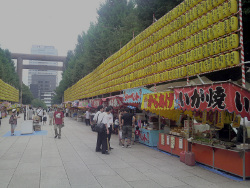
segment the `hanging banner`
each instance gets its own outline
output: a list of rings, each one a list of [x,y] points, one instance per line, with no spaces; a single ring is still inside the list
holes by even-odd
[[[234,129],[235,128],[239,128],[240,127],[241,117],[238,115],[234,115],[233,124]]]
[[[190,110],[195,111],[200,110],[202,111],[207,110],[207,112],[211,110],[213,111],[217,110],[218,111],[227,111],[231,113],[234,112],[242,117],[247,117],[250,121],[250,95],[249,91],[237,85],[230,82],[220,83],[208,84],[201,86],[191,86],[180,88],[174,89],[175,98],[178,103],[179,107],[184,110]]]
[[[217,122],[216,126],[220,128],[224,128],[224,111],[219,111],[221,112],[218,112]]]
[[[84,101],[79,101],[78,108],[81,108],[88,107],[88,100],[82,100]]]
[[[202,123],[203,125],[206,124],[207,118],[207,111],[205,109],[202,114]]]
[[[111,97],[113,98],[109,98],[108,101],[108,106],[112,106],[114,108],[120,108],[123,104],[123,98],[121,97]]]
[[[128,89],[123,91],[123,102],[126,103],[142,103],[142,99],[143,95],[148,93],[152,93],[153,92],[144,88],[134,88],[132,89]]]
[[[142,106],[141,104],[141,109],[150,110],[170,110],[174,109],[174,95],[173,91],[166,91],[168,92],[163,92],[147,94],[143,95]]]
[[[91,104],[91,107],[96,108],[101,105],[102,105],[102,99],[91,99],[90,101],[89,99],[89,104]]]
[[[73,102],[72,103],[72,107],[78,107],[79,101],[78,100]]]

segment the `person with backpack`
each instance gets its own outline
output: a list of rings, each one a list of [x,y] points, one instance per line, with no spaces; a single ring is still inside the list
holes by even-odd
[[[10,116],[9,123],[11,126],[11,136],[12,136],[16,135],[14,133],[14,131],[17,125],[17,118],[21,118],[20,117],[16,115],[16,109],[12,109],[12,115]]]

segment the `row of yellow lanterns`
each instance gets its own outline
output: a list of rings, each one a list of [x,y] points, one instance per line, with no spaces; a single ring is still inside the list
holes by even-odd
[[[180,12],[178,7],[189,4],[188,1],[184,1],[183,3],[178,6],[148,28],[134,39],[134,40],[131,41],[126,45],[118,52],[109,58],[96,69],[91,73],[78,82],[77,85],[78,87],[84,85],[84,88],[91,89],[91,86],[97,86],[96,80],[100,85],[100,78],[105,78],[101,80],[104,82],[110,79],[110,77],[106,78],[108,73],[109,75],[113,73],[110,69],[110,68],[114,66],[112,63],[113,60],[115,64],[119,65],[114,68],[117,70],[124,68],[124,66],[129,65],[129,63],[125,63],[123,62],[119,64],[119,63],[120,62],[116,60],[120,56],[125,55],[126,52],[134,46],[132,50],[133,52],[137,52],[143,49],[140,49],[151,44],[151,42],[155,42],[155,38],[154,40],[152,40],[150,35],[148,30],[152,30],[150,27],[154,27],[153,32],[160,30],[159,34],[156,36],[161,36],[161,34],[164,30],[160,28],[164,27],[165,30],[170,27],[175,29],[183,25],[183,23],[193,20],[188,18],[183,19],[183,17],[178,17],[180,18],[176,19],[176,24],[170,23],[167,28],[163,23],[165,21],[166,23],[166,19],[167,17],[178,18],[176,16],[172,16],[174,11],[178,10],[177,12],[181,13]],[[208,13],[204,16],[198,19],[194,22],[184,29],[183,28],[179,30],[172,36],[177,36],[177,38],[177,40],[182,38],[178,38],[183,32],[188,32],[191,34],[196,31],[194,28],[194,30],[189,32],[191,25],[202,23],[203,25],[201,28],[205,27],[202,21],[207,20],[207,23],[213,23],[214,20],[216,20],[216,15],[215,13],[220,13],[224,15],[220,16],[217,16],[219,20],[220,19],[224,18],[232,13],[234,13],[237,8],[237,2],[234,0],[230,0],[229,2],[217,7],[210,13]],[[229,21],[233,19],[232,18],[223,22],[219,25],[228,26],[231,22],[233,26],[237,25],[237,19],[233,18],[234,23]],[[209,4],[218,3],[218,5],[223,3],[225,1],[219,1],[215,2],[208,0],[209,1],[204,1],[203,4]],[[134,45],[138,44],[147,37],[148,37],[150,36],[149,40],[144,40],[149,43],[145,45],[142,43],[136,46]],[[236,9],[232,8],[232,4],[236,4]],[[197,9],[198,6],[196,6],[193,11],[187,11],[190,12],[195,12],[194,10],[198,10]],[[190,3],[194,5],[195,5],[200,2],[196,1],[196,3]],[[127,58],[128,60],[128,57],[123,57],[122,60],[123,60]],[[102,72],[106,72],[106,74],[104,73],[100,74],[98,74]],[[157,38],[158,41],[162,38]],[[96,75],[102,75],[97,77],[96,76]],[[73,90],[75,90],[76,87],[75,86]],[[110,70],[108,71],[105,69],[109,69]],[[207,11],[208,11],[212,9],[208,9]],[[192,17],[195,19],[195,16]],[[188,39],[188,40],[192,40],[193,39]],[[148,55],[148,52],[145,54]],[[204,13],[206,12],[201,11]],[[188,12],[186,15],[189,14]],[[195,41],[194,36],[193,38]],[[143,35],[143,37],[140,36]],[[149,51],[149,49],[146,50]],[[95,75],[95,77],[92,76]],[[150,42],[147,41],[152,41]],[[182,43],[178,44],[179,45]],[[130,54],[131,56],[131,51]]]
[[[15,102],[18,102],[19,100],[19,90],[18,90],[12,86],[6,83],[0,79],[0,100]]]

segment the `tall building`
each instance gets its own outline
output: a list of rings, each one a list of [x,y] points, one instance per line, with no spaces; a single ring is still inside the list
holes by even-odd
[[[32,83],[30,86],[31,91],[34,97],[36,98],[35,96],[45,102],[45,103],[49,108],[52,104],[52,99],[55,94],[54,90],[56,89],[56,76],[54,75],[32,75]]]
[[[28,73],[28,85],[29,85],[34,97],[43,100],[47,106],[51,106],[52,103],[52,99],[54,95],[54,91],[58,85],[58,71],[52,70],[40,71],[42,70],[36,70],[30,69]],[[58,53],[54,46],[33,45],[32,44],[31,53],[31,54],[44,55],[51,55],[58,56]],[[45,65],[58,66],[58,62],[44,61],[31,60],[29,63],[31,65]]]
[[[46,55],[51,55],[58,56],[58,53],[57,48],[56,50],[54,46],[33,45],[32,45],[31,52],[31,54]],[[56,76],[56,86],[58,86],[58,71],[52,70],[42,71],[40,70],[30,69],[28,73],[28,85],[32,84],[32,75],[52,75]],[[58,66],[58,62],[44,61],[30,60],[29,63],[31,65],[45,65]]]

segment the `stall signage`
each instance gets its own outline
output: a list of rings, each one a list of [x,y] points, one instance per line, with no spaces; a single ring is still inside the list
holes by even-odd
[[[171,144],[170,146],[173,150],[175,147],[175,137],[173,136],[171,136]]]
[[[205,111],[203,110],[211,111],[209,110],[215,111],[215,110],[219,111],[223,111],[227,110],[231,113],[234,112],[241,115],[242,117],[246,117],[250,120],[250,95],[249,91],[244,89],[237,85],[232,83],[217,83],[215,84],[211,84],[200,86],[193,86],[175,89],[174,88],[175,97],[175,101],[180,108],[184,110],[190,110],[194,111],[198,110]]]
[[[162,132],[160,135],[161,135],[161,145],[165,145],[165,136]]]
[[[150,141],[149,136],[149,132],[141,132],[140,137],[139,137],[142,143],[148,143],[149,145],[149,139]]]
[[[181,138],[179,138],[179,149],[183,149],[183,139]]]
[[[79,101],[75,101],[72,103],[72,107],[78,107]]]
[[[88,100],[82,100],[84,101],[80,101],[78,106],[79,108],[83,108],[88,106]]]
[[[120,97],[112,97],[114,98],[110,98],[108,102],[108,105],[114,107],[114,108],[118,108],[122,106],[123,104],[122,100],[124,100]]]
[[[142,109],[151,110],[169,110],[174,109],[174,94],[172,91],[169,91],[165,92],[155,93],[147,94],[143,95],[143,99],[141,107]]]
[[[134,89],[130,89],[124,90],[123,97],[123,102],[126,103],[142,103],[142,97],[143,95],[148,93],[152,93],[152,91],[142,88],[132,88]]]
[[[95,108],[96,108],[102,104],[102,100],[100,99],[91,99],[90,102],[91,106]]]
[[[170,136],[168,134],[167,139],[167,145],[170,145]]]

